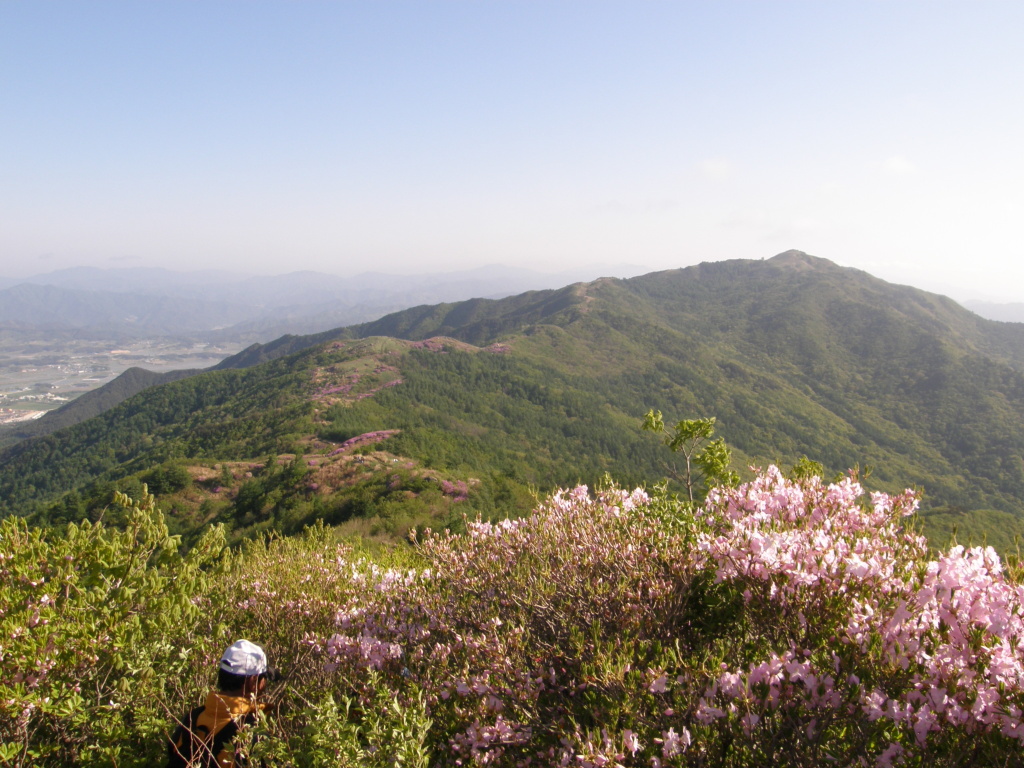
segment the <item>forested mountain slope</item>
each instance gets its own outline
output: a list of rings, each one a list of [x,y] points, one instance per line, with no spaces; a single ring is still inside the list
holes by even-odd
[[[789,252],[768,260],[713,263],[625,280],[608,279],[511,297],[414,308],[370,323],[308,337],[288,337],[246,350],[212,371],[143,391],[98,417],[0,453],[0,500],[6,513],[25,513],[75,490],[67,515],[83,514],[107,483],[153,477],[154,467],[187,466],[195,483],[173,501],[189,525],[226,518],[287,527],[320,515],[336,521],[434,500],[450,512],[455,498],[481,511],[514,509],[526,503],[527,488],[596,480],[607,470],[622,481],[655,480],[665,475],[663,448],[637,428],[643,412],[656,407],[672,418],[716,415],[720,434],[737,450],[737,470],[749,463],[792,462],[805,453],[835,473],[855,465],[874,467],[871,484],[892,490],[915,484],[924,487],[929,508],[997,509],[1019,520],[1024,489],[1024,326],[985,321],[942,297],[891,284],[798,252]],[[335,454],[345,441],[366,433],[386,435],[361,447]],[[330,484],[322,476],[341,461],[352,482]],[[286,483],[279,468],[291,462],[293,476]],[[462,481],[466,494],[441,492]],[[259,462],[243,472],[236,462]]]
[[[600,375],[608,387],[675,414],[716,414],[730,443],[761,460],[805,453],[836,469],[867,462],[884,483],[922,483],[933,501],[964,506],[990,505],[1019,511],[1024,492],[1024,325],[985,321],[947,298],[886,282],[796,251],[767,260],[712,263],[624,280],[605,280],[533,296],[533,302],[467,302],[451,307],[419,308],[359,327],[357,331],[418,337],[440,332],[478,344],[489,343],[505,333],[523,332],[515,351],[581,376]],[[533,319],[542,306],[550,309],[542,324]]]

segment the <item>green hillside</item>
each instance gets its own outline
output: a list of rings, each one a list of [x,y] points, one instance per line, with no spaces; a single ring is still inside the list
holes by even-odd
[[[290,533],[317,516],[336,523],[401,507],[423,507],[425,516],[450,507],[460,494],[444,491],[448,485],[467,489],[460,510],[503,514],[523,512],[534,501],[527,489],[596,480],[606,472],[638,482],[657,473],[662,454],[656,441],[634,429],[641,411],[625,414],[610,406],[600,392],[557,371],[507,353],[502,347],[483,350],[450,339],[419,343],[375,338],[322,345],[245,370],[211,372],[148,390],[98,417],[50,436],[21,443],[9,451],[0,470],[8,512],[22,512],[75,490],[42,516],[51,522],[76,519],[106,502],[114,486],[135,491],[140,481],[171,498],[180,518],[199,525],[216,520],[242,526],[262,523]],[[392,432],[381,445],[373,442],[335,454],[350,438],[381,431]],[[168,484],[161,480],[171,467],[186,468],[187,480]],[[582,454],[580,444],[594,446]]]
[[[1020,520],[1024,485],[1024,326],[985,321],[945,298],[899,286],[794,251],[768,260],[716,263],[624,280],[608,279],[503,299],[419,307],[359,326],[255,346],[210,371],[142,391],[92,419],[15,445],[0,455],[0,507],[4,514],[37,514],[51,523],[99,514],[114,488],[155,482],[178,530],[187,532],[212,521],[229,522],[239,535],[268,528],[289,532],[318,517],[348,526],[367,519],[394,532],[422,522],[457,524],[463,512],[502,515],[527,509],[531,490],[598,480],[607,472],[623,483],[656,481],[666,475],[663,448],[638,426],[644,412],[655,407],[671,418],[717,416],[719,432],[736,451],[734,466],[789,464],[806,454],[835,474],[853,466],[872,467],[871,485],[888,491],[914,485],[924,488],[926,509],[992,510],[984,520]],[[337,452],[352,437],[387,432]]]
[[[533,360],[543,360],[574,376],[597,378],[610,397],[648,403],[670,414],[715,414],[729,443],[759,461],[787,460],[806,453],[836,472],[857,464],[873,466],[875,481],[891,489],[908,483],[924,486],[932,503],[1020,512],[1024,484],[1024,325],[996,323],[976,316],[946,298],[882,281],[795,251],[768,260],[723,262],[622,280],[603,280],[540,296],[554,310],[545,324],[520,324],[516,352]],[[488,329],[514,327],[519,318],[530,315],[522,305],[480,301],[475,305],[412,310],[358,328],[355,332],[427,334],[441,332],[477,343],[493,342]]]

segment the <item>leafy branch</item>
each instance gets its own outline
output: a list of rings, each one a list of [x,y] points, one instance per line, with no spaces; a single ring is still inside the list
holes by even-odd
[[[686,465],[681,473],[672,465],[666,465],[674,478],[686,487],[688,499],[691,504],[703,497],[711,487],[718,485],[735,486],[739,481],[738,474],[730,470],[731,453],[723,438],[712,440],[716,419],[713,417],[678,421],[672,428],[665,428],[662,412],[651,409],[646,415],[642,425],[642,429],[663,435],[664,442],[672,452],[682,454]]]

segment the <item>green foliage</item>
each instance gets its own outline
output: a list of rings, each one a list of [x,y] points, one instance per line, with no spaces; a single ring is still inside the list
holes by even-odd
[[[341,696],[337,702],[334,694],[327,693],[300,711],[305,727],[289,731],[286,721],[266,719],[263,730],[251,732],[251,757],[272,764],[288,764],[312,768],[429,768],[430,754],[426,742],[432,723],[426,712],[426,704],[422,692],[416,692],[404,700],[395,699],[372,670],[367,672],[368,700],[362,703],[354,696]]]
[[[296,430],[302,430],[310,404],[299,396],[306,380],[283,361],[274,361],[256,370],[211,372],[146,390],[98,417],[53,434],[19,443],[0,456],[0,486],[4,488],[0,512],[25,514],[33,501],[49,500],[90,481],[111,481],[185,457],[258,456],[288,444]]]
[[[802,456],[791,468],[788,474],[788,478],[794,481],[808,480],[813,477],[825,478],[825,468],[821,463],[810,459],[806,456]]]
[[[681,473],[675,472],[676,477],[682,481],[691,504],[702,499],[710,488],[717,485],[733,486],[739,482],[739,475],[729,469],[731,454],[723,438],[713,440],[715,417],[679,421],[670,430],[666,430],[661,412],[652,409],[646,415],[642,425],[642,429],[664,435],[664,442],[672,452],[683,454],[685,465]]]
[[[173,463],[165,463],[149,471],[143,475],[142,480],[147,486],[150,493],[160,496],[177,492],[189,487],[193,482],[187,469],[179,464]]]
[[[1019,560],[1020,543],[1024,540],[1024,521],[1022,517],[998,510],[976,510],[969,512],[961,508],[942,507],[918,513],[920,528],[934,548],[943,549],[956,544],[967,546],[992,546],[1005,557],[1012,557]]]
[[[69,525],[63,535],[52,535],[13,517],[0,522],[0,634],[5,640],[0,659],[0,765],[150,765],[161,758],[160,739],[169,726],[164,703],[178,695],[195,695],[194,676],[211,663],[210,647],[202,641],[210,632],[200,604],[210,585],[209,566],[218,559],[224,542],[220,529],[211,529],[187,555],[180,555],[178,539],[170,536],[151,495],[139,505],[119,494],[113,514],[120,526],[85,523]]]
[[[222,648],[240,636],[258,638],[287,679],[274,696],[287,704],[239,739],[241,747],[255,756],[277,757],[291,765],[426,766],[425,737],[431,726],[422,694],[412,691],[400,702],[381,689],[378,699],[357,702],[350,693],[326,687],[321,660],[312,655],[306,638],[333,631],[336,607],[352,587],[346,558],[352,549],[337,543],[329,530],[320,525],[293,539],[260,539],[233,553],[223,549],[223,530],[214,527],[184,556],[149,496],[139,505],[120,494],[108,515],[124,528],[84,522],[57,536],[12,517],[0,522],[0,636],[8,638],[0,652],[0,766],[145,766],[163,763],[166,739],[175,720],[204,696]],[[377,555],[380,564],[410,564],[412,555]]]
[[[546,488],[599,478],[608,471],[633,477],[643,473],[638,465],[645,461],[653,465],[656,455],[645,442],[625,429],[629,421],[600,395],[580,382],[546,367],[508,356],[451,351],[444,354],[412,351],[402,369],[405,384],[378,395],[374,407],[393,414],[388,424],[403,430],[388,447],[396,453],[423,460],[430,466],[451,470],[463,467],[500,473],[525,485],[530,483]],[[361,415],[359,403],[344,417],[351,421]],[[457,388],[450,385],[454,380],[462,383]]]

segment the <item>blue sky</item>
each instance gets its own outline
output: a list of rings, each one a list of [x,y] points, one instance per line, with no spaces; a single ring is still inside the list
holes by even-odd
[[[338,273],[443,271],[502,262],[553,271],[592,263],[660,269],[729,258],[763,258],[793,247],[894,280],[956,295],[1024,301],[1024,52],[1024,2],[965,2],[556,2],[68,2],[0,2],[0,275],[23,276],[73,265],[238,269],[262,274],[308,269]]]

